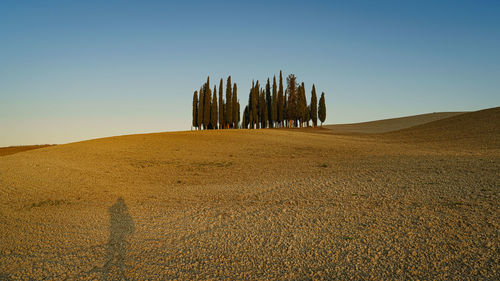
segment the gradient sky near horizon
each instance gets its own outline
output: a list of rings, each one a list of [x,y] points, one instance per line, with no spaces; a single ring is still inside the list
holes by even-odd
[[[287,1],[7,1],[0,1],[0,146],[70,142],[100,137],[135,133],[186,130],[190,130],[192,95],[210,74],[212,84],[229,75],[238,85],[238,95],[243,109],[246,104],[252,79],[263,81],[283,70],[285,76],[292,72],[305,83],[309,100],[311,86],[314,82],[318,92],[325,91],[327,104],[327,123],[349,123],[441,111],[469,111],[500,106],[500,1]]]

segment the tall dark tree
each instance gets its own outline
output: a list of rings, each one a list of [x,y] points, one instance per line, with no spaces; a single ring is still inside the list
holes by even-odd
[[[223,80],[221,77],[219,85],[219,113],[218,117],[219,121],[219,129],[223,129],[224,127],[224,111],[223,92]]]
[[[276,76],[273,77],[272,94],[272,115],[270,119],[272,120],[273,128],[276,124],[277,120],[277,89],[276,80]]]
[[[192,113],[192,127],[197,128],[198,126],[198,92],[196,91],[195,90],[193,96]]]
[[[299,102],[300,114],[301,126],[305,126],[308,125],[309,119],[310,119],[307,105],[307,101],[305,91],[305,86],[303,82],[302,83],[300,89],[300,104]]]
[[[290,123],[288,117],[288,90],[285,90],[285,92],[283,100],[284,101],[283,108],[283,118],[284,126],[286,127],[290,127]]]
[[[228,76],[227,80],[226,89],[226,102],[225,119],[226,127],[228,127],[229,128],[233,122],[232,121],[233,114],[232,103],[232,89],[231,76]]]
[[[248,129],[249,127],[250,120],[249,119],[249,109],[248,105],[247,105],[244,110],[242,118],[242,128],[244,129]]]
[[[239,119],[238,112],[239,108],[238,110],[237,90],[237,86],[235,82],[233,86],[232,97],[232,106],[233,114],[232,118],[233,124],[233,128],[238,128]]]
[[[260,96],[260,103],[259,101],[260,109],[260,114],[261,128],[267,128],[268,114],[268,108],[266,100],[266,95],[264,89],[262,89]]]
[[[297,119],[296,122],[295,126],[297,127],[301,127],[301,122],[303,113],[302,106],[302,97],[301,86],[302,85],[298,84],[296,90],[295,110],[296,118]]]
[[[319,118],[321,122],[321,126],[322,126],[326,119],[326,106],[325,101],[324,92],[322,92],[319,102],[319,107],[318,112]]]
[[[206,93],[205,94],[204,100],[205,98],[204,107],[204,126],[206,129],[210,129],[211,116],[210,111],[211,113],[211,100],[212,102],[211,95],[211,91],[210,87],[208,83],[208,79],[207,78],[207,83],[205,89]]]
[[[198,126],[201,131],[201,129],[205,129],[204,127],[202,128],[204,120],[203,115],[204,117],[204,86],[200,88],[199,93],[198,112],[198,117],[197,115],[198,121]]]
[[[290,123],[291,121],[291,127],[296,126],[298,116],[297,111],[297,85],[296,78],[294,74],[290,74],[287,78],[287,90],[288,94],[287,109],[287,113],[289,121]]]
[[[236,106],[237,107],[236,114],[234,122],[235,124],[235,128],[237,129],[239,128],[240,114],[240,105],[239,101],[237,101]]]
[[[307,118],[306,123],[307,121],[307,127],[309,127],[309,121],[311,121],[311,107],[309,104],[307,107]]]
[[[213,97],[211,107],[211,126],[213,129],[217,129],[218,117],[218,113],[217,108],[218,110],[217,99],[217,89],[215,85],[214,86]]]
[[[297,100],[296,109],[297,117],[299,120],[297,128],[298,126],[302,127],[304,122],[306,110],[306,105],[305,97],[303,94],[303,86],[305,85],[301,84],[303,85],[299,85],[297,89]]]
[[[318,114],[318,109],[317,98],[315,86],[313,83],[311,94],[310,110],[310,114],[311,118],[314,128],[315,127],[317,126]]]
[[[255,87],[255,83],[252,79],[252,88],[250,88],[250,93],[248,93],[248,106],[247,104],[248,110],[248,116],[247,120],[249,127],[247,128],[252,129],[254,128],[253,123],[253,94]]]
[[[268,127],[272,128],[272,102],[271,91],[270,80],[268,77],[266,85],[266,102],[267,112],[268,118],[267,119]]]
[[[284,117],[284,100],[283,83],[282,72],[280,69],[279,86],[278,95],[277,108],[278,110],[277,121],[280,122],[280,126],[283,127]]]
[[[253,125],[252,123],[252,128],[254,128],[254,127],[253,123],[258,130],[260,126],[259,119],[258,105],[259,101],[259,90],[260,86],[259,85],[259,81],[257,80],[252,92],[252,109],[251,107],[252,115],[252,119]]]

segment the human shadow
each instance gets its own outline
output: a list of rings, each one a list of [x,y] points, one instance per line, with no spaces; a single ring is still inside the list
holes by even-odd
[[[124,200],[120,196],[115,204],[112,205],[108,210],[110,217],[110,224],[109,228],[110,232],[109,239],[106,250],[106,261],[102,269],[102,280],[108,280],[116,279],[121,280],[127,280],[125,274],[126,264],[125,266],[126,248],[126,237],[134,233],[135,227]]]

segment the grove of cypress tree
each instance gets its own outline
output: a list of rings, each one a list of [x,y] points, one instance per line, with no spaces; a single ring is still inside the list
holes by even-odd
[[[196,91],[195,90],[193,96],[192,113],[192,127],[197,128],[198,126],[198,92]]]
[[[325,101],[324,92],[322,92],[319,102],[319,107],[318,112],[319,118],[321,122],[321,126],[322,126],[326,119],[326,106]]]
[[[199,91],[194,91],[192,109],[192,127],[199,130],[229,128],[252,128],[299,127],[310,126],[312,121],[312,126],[316,127],[319,119],[322,126],[326,118],[326,103],[323,91],[318,104],[315,85],[312,86],[310,104],[308,105],[304,82],[298,84],[295,74],[289,74],[286,78],[287,86],[283,87],[282,71],[280,70],[279,85],[275,74],[272,83],[268,77],[265,87],[261,87],[258,80],[256,82],[252,81],[252,87],[249,92],[248,104],[242,113],[237,94],[237,83],[231,83],[231,76],[227,77],[226,92],[226,101],[223,97],[223,79],[220,79],[219,88],[219,94],[217,98],[217,85],[214,85],[213,94],[209,82],[209,75]]]
[[[205,129],[204,125],[202,129],[202,127],[204,120],[203,115],[204,117],[204,90],[202,86],[199,91],[199,95],[198,110],[198,126],[200,130]]]
[[[278,103],[277,107],[278,111],[277,119],[280,124],[281,127],[283,127],[284,119],[284,99],[282,71],[280,70],[279,82],[278,99],[277,103]]]
[[[232,124],[232,118],[233,114],[232,105],[232,89],[231,76],[228,76],[227,80],[226,89],[226,103],[225,122],[227,127],[229,128]]]
[[[204,99],[205,99],[204,106],[204,122],[203,122],[206,129],[212,128],[210,127],[211,117],[211,113],[210,115],[211,109],[211,101],[212,103],[211,94],[211,90],[209,84],[206,84],[205,91],[206,91]]]
[[[237,102],[238,104],[237,95],[237,86],[235,82],[233,86],[232,97],[232,110],[233,110],[232,114],[233,128],[238,128],[239,118],[237,115],[238,115],[238,111]]]
[[[224,127],[224,111],[223,92],[223,80],[221,77],[219,85],[219,113],[218,117],[219,121],[219,129],[223,129]]]
[[[272,94],[272,114],[271,118],[273,126],[274,127],[275,127],[277,120],[277,89],[276,80],[276,76],[273,77]]]
[[[315,85],[313,84],[311,93],[310,112],[311,119],[314,127],[318,126],[317,125],[318,115],[318,108],[316,92]]]
[[[214,91],[211,107],[211,126],[213,129],[217,129],[218,117],[218,113],[217,108],[218,110],[217,99],[217,89],[215,85],[214,86]]]

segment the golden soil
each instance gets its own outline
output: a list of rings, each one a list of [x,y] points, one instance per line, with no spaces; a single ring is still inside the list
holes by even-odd
[[[500,272],[499,236],[500,128],[499,108],[455,116],[397,132],[373,135],[337,135],[320,130],[233,130],[165,133],[114,137],[48,147],[0,157],[0,279],[92,280],[237,279],[429,279],[498,279]]]

